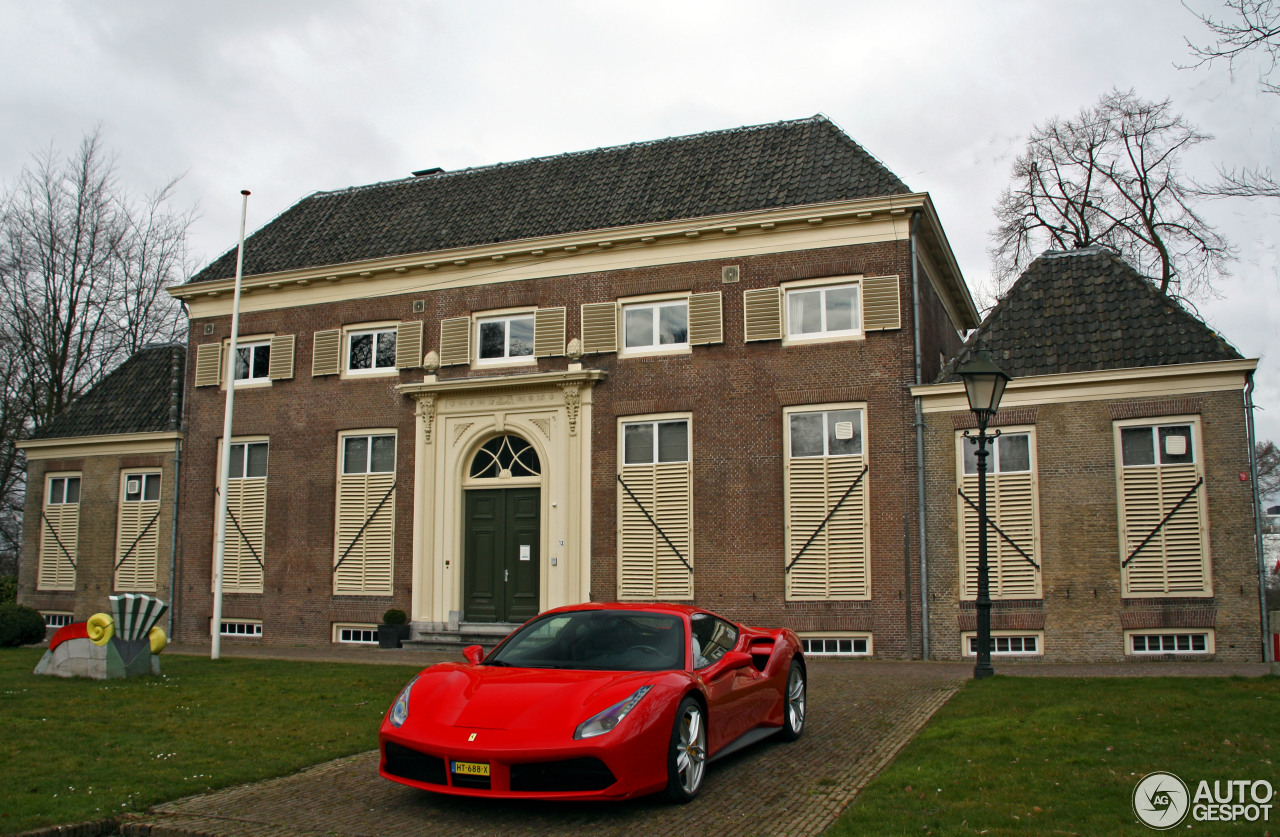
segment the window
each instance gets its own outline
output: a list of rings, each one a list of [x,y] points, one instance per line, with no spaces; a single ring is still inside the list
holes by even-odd
[[[1001,434],[988,442],[986,489],[987,513],[994,526],[987,529],[990,594],[993,599],[1029,599],[1042,597],[1042,582],[1038,530],[1038,479],[1035,467],[1035,428],[1001,428]],[[971,430],[967,438],[962,432],[956,435],[958,474],[957,516],[959,528],[961,599],[976,600],[979,550],[979,524],[975,506],[979,503],[976,447]]]
[[[651,422],[635,422],[624,425],[624,465],[681,462],[687,462],[689,458],[689,421],[681,419],[673,421]]]
[[[376,624],[334,624],[334,642],[342,644],[378,644],[378,636]]]
[[[689,348],[688,319],[688,299],[680,299],[657,302],[643,302],[624,305],[622,311],[623,317],[624,349],[628,351],[675,351]]]
[[[738,633],[737,628],[731,624],[709,614],[698,613],[691,616],[691,633],[694,669],[700,669],[711,665],[722,658],[728,651],[732,650],[737,641]]]
[[[686,416],[655,416],[620,421],[618,507],[618,596],[624,600],[687,599],[693,596],[692,513],[692,495],[690,419]]]
[[[532,361],[534,357],[534,347],[535,327],[533,314],[478,319],[476,326],[478,363],[500,363],[505,361],[522,360]]]
[[[335,595],[391,595],[394,540],[396,470],[396,435],[390,430],[380,432],[358,431],[340,434],[338,472],[333,591]]]
[[[468,473],[472,479],[504,479],[528,477],[536,477],[540,475],[540,461],[534,448],[529,442],[517,436],[506,435],[492,438],[482,446],[473,459]]]
[[[1134,655],[1151,654],[1211,654],[1215,652],[1213,635],[1211,631],[1197,632],[1163,632],[1159,633],[1141,632],[1127,632],[1128,643],[1127,652]]]
[[[808,285],[789,288],[785,291],[786,333],[789,341],[855,337],[862,333],[860,313],[860,287],[858,283],[845,283],[819,286]]]
[[[1042,634],[1030,634],[1022,635],[1003,632],[993,632],[989,638],[990,652],[993,656],[1039,656],[1043,654]],[[966,656],[977,656],[978,643],[976,633],[965,632],[962,636]]]
[[[221,624],[220,635],[224,637],[261,639],[262,635],[262,622],[255,620],[223,620]]]
[[[1212,596],[1205,517],[1207,504],[1201,459],[1196,453],[1200,445],[1200,425],[1197,417],[1160,422],[1128,421],[1116,424],[1116,434],[1121,554],[1122,595],[1130,596]]]
[[[78,534],[81,474],[51,474],[46,477],[44,504],[41,516],[37,576],[37,590],[74,590],[78,557]]]
[[[72,624],[73,620],[73,614],[68,612],[56,612],[42,611],[46,628],[57,629]]]
[[[395,435],[346,436],[343,440],[343,459],[342,468],[344,474],[389,473],[395,471]]]
[[[236,350],[236,360],[234,366],[234,379],[238,382],[265,382],[270,380],[270,353],[271,345],[270,341],[245,344],[238,344]]]
[[[869,656],[871,652],[871,634],[848,634],[846,635],[800,635],[803,652],[809,656]]]
[[[161,472],[124,471],[121,476],[121,491],[117,519],[117,533],[114,564],[115,568],[114,589],[119,591],[156,592],[159,556]]]
[[[1030,432],[1021,433],[1003,433],[988,443],[987,474],[1018,473],[1031,471]],[[976,475],[978,471],[977,466],[977,444],[966,440],[962,443],[964,475]]]
[[[862,600],[870,598],[869,529],[869,496],[864,447],[864,408],[851,405],[819,405],[784,409],[786,434],[785,481],[786,547],[784,570],[788,600]]]
[[[396,367],[396,341],[397,331],[395,327],[388,328],[353,331],[347,333],[347,372],[354,374],[366,374],[384,371],[394,371]]]
[[[229,475],[223,573],[223,590],[229,592],[262,593],[265,561],[266,500],[269,445],[268,440],[233,441],[229,448]]]

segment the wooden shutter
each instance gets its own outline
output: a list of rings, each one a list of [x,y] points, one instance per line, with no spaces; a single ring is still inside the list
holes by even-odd
[[[1040,564],[1037,531],[1037,483],[1034,472],[987,473],[987,516],[1031,558]],[[1041,573],[994,529],[988,529],[988,558],[990,595],[994,599],[1029,599],[1042,597]],[[973,601],[977,595],[978,539],[979,533],[977,512],[958,497],[961,525],[961,563],[963,579],[962,598]],[[960,487],[971,500],[978,502],[978,478],[975,473],[963,476]]]
[[[216,343],[202,344],[197,346],[195,381],[195,387],[212,386],[219,386],[221,381],[223,345],[220,341]]]
[[[680,463],[624,466],[622,476],[634,499],[619,485],[619,598],[624,599],[690,599],[693,595],[693,577],[685,562],[692,566],[692,487],[690,463]],[[683,557],[683,562],[654,526],[639,505],[644,507]]]
[[[555,308],[538,308],[535,313],[534,357],[562,356],[565,352],[566,338],[566,310],[563,306]]]
[[[396,333],[396,349],[395,362],[397,369],[411,369],[421,367],[423,356],[423,323],[418,320],[398,323]]]
[[[114,589],[120,591],[155,592],[157,588],[158,549],[160,524],[157,514],[160,508],[160,500],[131,502],[125,501],[123,491],[119,503],[116,548],[114,562],[120,564],[115,573]],[[125,482],[131,475],[125,475]]]
[[[370,474],[344,474],[339,476],[336,521],[334,595],[392,595],[392,581],[395,495],[387,496],[395,482],[394,473],[374,473]]]
[[[313,340],[313,376],[336,375],[340,373],[342,333],[340,328],[315,332]]]
[[[618,348],[618,316],[616,303],[612,302],[583,304],[581,309],[582,323],[582,341],[584,353],[616,352]]]
[[[763,288],[744,291],[744,338],[746,342],[770,340],[778,340],[782,339],[781,288]]]
[[[1196,491],[1142,548],[1122,571],[1123,595],[1207,595],[1210,588],[1203,518],[1205,485],[1201,484]],[[1122,466],[1121,491],[1123,562],[1142,541],[1195,485],[1200,475],[1196,463],[1126,468]]]
[[[723,342],[722,300],[720,291],[691,295],[689,299],[689,341],[691,345],[705,345]]]
[[[862,282],[863,312],[863,325],[864,331],[892,330],[901,328],[900,313],[900,285],[898,276],[866,277]]]
[[[786,577],[787,597],[793,600],[837,600],[866,599],[870,598],[868,482],[865,477],[822,527],[823,522],[866,466],[864,456],[800,457],[789,460],[787,479],[787,564],[792,566]],[[812,536],[812,540],[801,556],[801,550]]]
[[[48,522],[41,521],[37,590],[75,590],[76,568],[72,562],[78,562],[78,537],[79,503],[50,505],[46,503],[43,510]]]
[[[470,360],[470,349],[471,317],[458,317],[442,320],[440,324],[440,366],[469,364]]]
[[[265,533],[267,477],[230,479],[228,490],[228,516],[226,523],[223,580],[223,591],[255,593],[263,593],[263,569],[259,562],[265,563]],[[230,518],[231,513],[235,515],[235,522]]]
[[[268,376],[272,380],[284,380],[294,378],[295,335],[278,335],[271,338],[269,368]]]

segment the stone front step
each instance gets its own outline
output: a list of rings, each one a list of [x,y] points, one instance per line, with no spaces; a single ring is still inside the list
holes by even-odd
[[[459,650],[471,645],[481,645],[486,652],[495,646],[519,625],[515,624],[501,623],[461,623],[457,631],[415,631],[412,638],[403,642],[403,646],[407,648],[439,650]]]

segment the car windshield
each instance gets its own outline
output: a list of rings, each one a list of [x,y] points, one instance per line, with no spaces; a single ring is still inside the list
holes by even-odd
[[[514,667],[615,671],[658,671],[684,668],[686,644],[684,622],[677,615],[620,610],[585,610],[550,614],[528,623],[505,641],[485,660],[483,664]]]

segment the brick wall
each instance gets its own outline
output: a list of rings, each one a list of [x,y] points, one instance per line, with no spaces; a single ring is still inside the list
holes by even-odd
[[[173,527],[174,457],[168,454],[100,455],[61,459],[29,459],[24,513],[23,548],[19,571],[19,602],[42,611],[73,612],[75,621],[83,621],[96,612],[109,612],[108,597],[114,593],[114,564],[117,559],[116,546],[121,470],[136,468],[162,468],[160,515],[156,520],[158,543],[157,591],[151,594],[167,602],[171,601],[169,578]],[[47,473],[77,470],[81,475],[76,581],[74,591],[40,591],[36,589],[40,536],[47,530],[41,518]]]
[[[421,380],[421,370],[368,380],[310,377],[312,333],[346,324],[386,320],[425,320],[425,349],[439,348],[439,319],[516,306],[566,306],[568,338],[581,335],[580,304],[666,291],[723,292],[724,342],[679,355],[622,359],[611,353],[585,356],[583,363],[609,373],[593,393],[591,595],[596,601],[616,598],[617,417],[658,412],[692,411],[695,581],[696,602],[744,622],[789,625],[801,630],[872,630],[878,655],[903,658],[919,648],[913,407],[908,388],[914,381],[909,243],[885,243],[560,277],[243,314],[241,334],[296,334],[295,378],[265,388],[237,390],[234,435],[269,434],[267,570],[263,595],[226,594],[223,618],[263,619],[264,642],[324,644],[334,621],[377,622],[387,607],[410,609],[414,418],[411,400],[395,393],[394,385]],[[838,401],[866,401],[871,507],[872,601],[789,604],[783,601],[783,406]],[[372,598],[331,596],[337,435],[340,430],[390,426],[399,429],[394,596]],[[854,273],[901,276],[902,329],[871,333],[865,340],[783,347],[780,342],[743,343],[742,291],[787,281]],[[189,455],[182,488],[182,635],[185,640],[208,636],[211,579],[216,441],[220,434],[224,392],[213,387],[193,389],[193,363],[188,380]],[[192,322],[192,347],[228,337],[229,316]],[[931,288],[922,295],[931,330],[946,326]],[[462,366],[441,368],[440,379],[503,373]],[[741,265],[740,282],[722,284],[721,266]],[[565,369],[567,358],[543,358],[538,371]],[[931,338],[933,345],[956,345],[955,331]],[[417,299],[426,299],[425,314],[411,312]]]
[[[1218,660],[1259,660],[1261,654],[1256,559],[1253,546],[1250,484],[1238,478],[1249,469],[1243,401],[1239,391],[1197,394],[1191,397],[1117,399],[1041,405],[1016,417],[1000,415],[1008,423],[1034,422],[1037,440],[1043,600],[994,604],[992,630],[1043,630],[1045,661],[1125,660],[1123,630],[1134,628],[1215,628]],[[1186,415],[1200,415],[1214,596],[1203,598],[1124,598],[1121,593],[1117,498],[1113,419]],[[956,521],[955,428],[971,425],[967,413],[927,415],[928,542],[932,656],[939,659],[959,659],[960,631],[975,630],[972,604],[957,601],[958,558]]]

